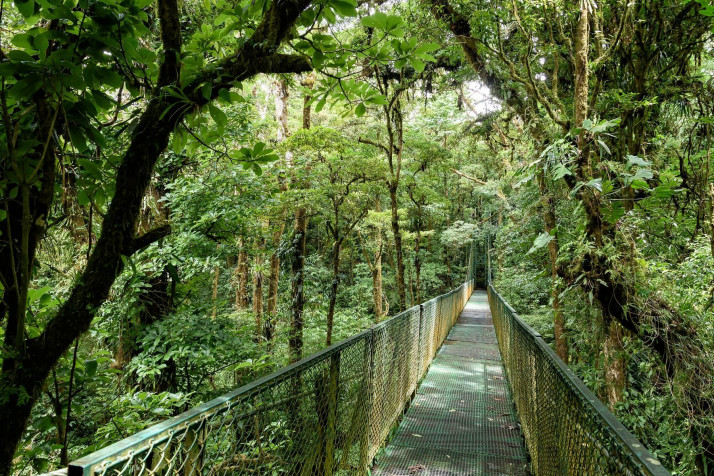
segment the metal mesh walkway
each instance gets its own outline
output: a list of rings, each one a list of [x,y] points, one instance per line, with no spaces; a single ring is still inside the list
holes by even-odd
[[[393,439],[378,458],[373,470],[373,475],[392,476],[440,476],[527,475],[527,454],[502,364],[492,321],[486,291],[479,290],[473,293],[432,364]]]

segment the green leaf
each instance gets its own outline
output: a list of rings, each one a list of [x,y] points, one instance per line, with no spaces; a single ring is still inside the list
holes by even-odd
[[[229,104],[232,102],[231,94],[230,94],[229,90],[223,88],[218,91],[218,96],[224,101]]]
[[[414,54],[418,55],[424,53],[429,53],[438,50],[441,46],[435,43],[426,43],[419,46],[414,50]]]
[[[651,170],[645,168],[641,168],[637,170],[634,176],[629,177],[624,181],[627,183],[634,189],[648,189],[649,187],[647,180],[653,178],[653,174]]]
[[[101,179],[102,175],[101,169],[99,167],[95,162],[89,159],[80,158],[76,160],[78,163],[86,173],[96,179]]]
[[[171,148],[175,154],[179,154],[184,148],[188,139],[188,134],[181,132],[174,132],[172,137]]]
[[[652,163],[641,158],[637,156],[631,155],[627,155],[626,158],[629,166],[635,166],[646,167],[652,165]]]
[[[33,41],[32,35],[25,33],[20,33],[12,36],[11,43],[14,45],[25,50],[34,50],[35,48]]]
[[[589,127],[591,133],[596,134],[603,132],[619,124],[621,119],[614,119],[612,120],[608,120],[602,121],[596,125]]]
[[[611,180],[604,180],[602,183],[602,193],[604,194],[608,194],[614,190],[614,186]]]
[[[209,112],[211,117],[219,127],[222,130],[227,123],[228,118],[224,112],[213,104],[209,104],[208,109],[209,107]]]
[[[573,175],[573,173],[566,167],[562,164],[559,163],[555,168],[553,172],[553,178],[554,180],[558,180],[566,176],[567,175]]]
[[[425,61],[430,62],[435,62],[437,61],[435,57],[430,54],[426,53],[418,53],[420,54],[416,54],[416,56]]]
[[[612,153],[611,152],[609,148],[602,140],[598,139],[597,140],[597,141],[601,148],[608,154]]]
[[[86,139],[82,130],[74,126],[70,126],[69,129],[71,141],[76,150],[81,153],[86,151],[88,147],[87,144]]]
[[[48,35],[45,33],[37,35],[34,39],[34,43],[35,47],[38,51],[41,59],[44,59],[46,56],[47,50],[49,46],[49,42]]]
[[[344,17],[353,17],[357,16],[356,3],[352,1],[347,0],[331,0],[330,5],[338,14]]]
[[[589,181],[585,184],[587,186],[595,189],[599,191],[602,191],[602,180],[601,178],[597,178]]]
[[[373,15],[361,18],[361,23],[364,27],[385,30],[387,23],[387,15],[381,12],[377,12]]]
[[[366,102],[371,104],[380,105],[386,105],[389,103],[388,102],[384,96],[380,94],[372,96],[371,96],[365,99]]]
[[[586,130],[590,130],[590,129],[592,126],[592,120],[588,119],[585,119],[583,122],[582,127]]]
[[[426,64],[422,61],[420,59],[412,58],[411,63],[412,67],[419,73],[423,72],[425,68]]]
[[[655,197],[664,199],[668,199],[672,197],[674,194],[674,190],[668,185],[664,184],[657,187],[656,186],[654,193]]]
[[[526,254],[530,254],[548,245],[551,241],[555,239],[555,237],[551,235],[547,232],[544,232],[538,236],[534,241],[532,246]]]
[[[94,375],[95,374],[98,367],[98,363],[97,360],[90,360],[85,362],[85,370],[86,376],[90,377]]]
[[[212,86],[210,82],[205,82],[201,87],[201,91],[202,95],[206,100],[211,100]]]
[[[364,103],[360,103],[355,109],[355,115],[358,117],[360,117],[364,115],[366,111],[366,107]]]
[[[385,26],[386,31],[392,32],[399,27],[401,27],[404,23],[403,19],[398,15],[390,15],[386,17]],[[415,37],[413,41],[416,41]]]
[[[17,0],[19,1],[15,1],[15,5],[24,18],[29,18],[34,14],[35,4],[35,0],[29,0],[21,1]]]
[[[90,202],[90,198],[87,193],[88,192],[84,189],[79,189],[77,193],[77,202],[78,202],[80,206],[85,206],[89,204]]]
[[[617,222],[625,213],[624,205],[618,201],[610,202],[608,207],[605,207],[604,213],[604,217],[607,222],[613,224]]]

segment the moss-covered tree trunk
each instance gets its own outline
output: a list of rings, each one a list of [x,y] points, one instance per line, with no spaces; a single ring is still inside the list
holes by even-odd
[[[543,211],[543,218],[545,231],[554,238],[548,244],[548,253],[551,271],[551,306],[553,313],[554,331],[556,354],[566,363],[568,363],[569,355],[565,321],[560,301],[559,270],[558,259],[559,245],[556,226],[555,202],[552,196],[552,192],[547,184],[545,171],[542,166],[538,172],[538,183],[542,201]]]
[[[246,248],[245,241],[241,238],[240,245],[240,250],[238,254],[237,266],[234,272],[235,274],[236,287],[235,292],[235,308],[238,310],[242,310],[247,308],[249,303],[248,292],[249,273],[248,258],[248,254]]]
[[[305,299],[304,291],[305,271],[305,262],[308,220],[307,209],[303,206],[299,206],[295,212],[294,217],[291,270],[292,274],[291,299],[291,325],[289,335],[289,362],[295,362],[301,359],[303,346],[303,334],[304,322],[303,318]],[[304,129],[309,129],[311,124],[311,115],[310,96],[306,95],[304,99],[302,123]],[[314,77],[308,76],[304,82],[304,86],[311,89],[314,84]],[[297,182],[293,180],[293,186],[299,186]]]

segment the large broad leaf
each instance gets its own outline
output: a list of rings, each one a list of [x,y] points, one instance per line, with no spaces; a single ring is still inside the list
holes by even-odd
[[[335,12],[344,17],[353,17],[357,16],[356,2],[347,0],[331,0],[329,4]]]
[[[626,158],[629,166],[635,166],[646,167],[651,165],[652,163],[641,158],[637,156],[631,155],[627,155]]]
[[[377,12],[370,16],[361,18],[361,22],[364,27],[385,30],[387,22],[387,15],[381,12]]]
[[[423,72],[425,68],[426,64],[421,60],[420,59],[412,58],[411,63],[412,67],[419,73]]]
[[[18,0],[14,2],[14,3],[18,10],[24,18],[29,18],[34,14],[35,4],[35,0],[28,0],[22,1]]]
[[[567,175],[573,175],[573,174],[567,167],[562,164],[557,164],[553,172],[553,178],[554,180],[558,180],[566,176]]]
[[[213,104],[209,104],[209,111],[210,115],[215,122],[218,126],[222,131],[226,124],[228,119],[225,113],[220,109]]]
[[[547,232],[544,232],[537,237],[534,241],[532,246],[526,254],[530,254],[548,245],[551,241],[555,239],[555,237],[551,235]]]

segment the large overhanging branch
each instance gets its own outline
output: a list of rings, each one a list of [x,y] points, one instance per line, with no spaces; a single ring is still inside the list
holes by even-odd
[[[102,224],[102,230],[84,271],[64,303],[39,336],[27,340],[26,354],[5,360],[0,384],[25,390],[31,397],[22,403],[11,398],[6,404],[16,409],[16,416],[11,420],[0,417],[0,423],[7,427],[7,437],[18,442],[31,408],[50,369],[76,338],[88,329],[96,311],[106,299],[113,283],[123,268],[125,258],[169,232],[169,227],[163,227],[140,237],[134,236],[142,199],[151,180],[155,164],[168,145],[172,133],[184,117],[217,97],[221,89],[230,88],[239,82],[261,73],[297,73],[312,70],[307,57],[277,53],[280,45],[287,37],[301,13],[311,4],[310,0],[276,0],[271,3],[252,37],[238,49],[232,57],[207,67],[197,78],[183,88],[181,95],[165,94],[165,88],[177,88],[176,65],[169,64],[173,58],[169,53],[160,70],[164,72],[157,93],[144,108],[118,169],[116,177],[116,191]],[[177,41],[174,32],[168,32],[163,39],[166,46],[176,47]],[[169,13],[176,12],[173,0],[166,0],[161,4]],[[203,96],[201,86],[207,83],[212,85],[210,98]],[[176,23],[167,17],[167,28]]]

